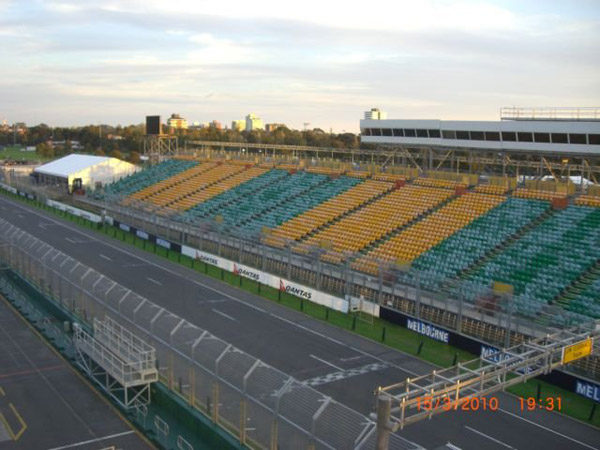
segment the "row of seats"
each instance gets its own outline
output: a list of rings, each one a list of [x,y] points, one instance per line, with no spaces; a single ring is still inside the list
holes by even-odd
[[[575,204],[578,205],[594,207],[600,207],[600,196],[594,195],[582,195],[575,199]]]
[[[523,188],[518,188],[514,193],[514,197],[524,198],[546,200],[552,200],[556,198],[565,198],[567,194],[562,193],[540,190],[529,189]]]
[[[416,218],[445,200],[452,196],[452,191],[410,185],[406,185],[390,193],[347,216],[332,225],[313,235],[307,240],[296,247],[297,251],[306,252],[312,247],[319,246],[329,249],[323,256],[324,260],[332,262],[341,262],[344,252],[356,252]]]
[[[435,187],[439,188],[454,189],[457,187],[467,187],[462,183],[458,182],[449,180],[442,179],[428,178],[418,178],[413,182],[416,184],[422,186]]]
[[[483,290],[490,287],[494,280],[514,286],[514,298],[519,312],[530,317],[536,316],[568,286],[596,263],[600,257],[600,209],[573,205],[563,210],[557,211],[549,218],[519,239],[469,277],[462,284],[460,290],[471,299]]]
[[[448,204],[413,225],[402,231],[374,249],[362,258],[355,262],[354,267],[359,270],[374,274],[378,273],[378,261],[395,261],[408,262],[413,260],[421,254],[450,236],[480,216],[504,201],[505,197],[486,194],[468,193],[455,199]]]
[[[480,193],[484,193],[496,195],[503,195],[507,194],[509,190],[509,186],[497,185],[479,185],[475,187],[475,191]]]
[[[373,174],[372,178],[373,180],[389,182],[405,181],[406,177],[403,175],[396,174],[376,173],[377,174]]]
[[[576,296],[576,298],[570,301],[567,307],[568,310],[587,316],[592,317],[596,319],[600,319],[600,278],[597,278]]]
[[[370,175],[370,173],[369,172],[361,171],[347,171],[346,174],[348,176],[364,179],[368,178]]]
[[[392,189],[393,184],[385,182],[372,180],[367,180],[311,209],[304,213],[284,223],[278,227],[272,230],[272,237],[266,241],[273,245],[281,246],[285,239],[292,240],[298,240],[314,230],[321,227],[351,210],[356,208],[375,197]]]
[[[306,170],[307,172],[320,174],[324,175],[335,176],[340,176],[344,170],[325,167],[316,166],[314,167],[307,167]]]
[[[244,166],[225,164],[219,164],[196,176],[192,177],[185,182],[178,184],[146,199],[155,205],[163,207],[167,206],[170,208],[178,210],[185,210],[197,203],[190,198],[191,195],[227,177],[231,176],[244,170]]]
[[[413,263],[413,267],[421,272],[421,285],[431,290],[438,290],[442,283],[455,277],[462,271],[470,267],[492,250],[507,240],[520,229],[537,218],[549,208],[550,204],[544,201],[510,198],[478,218],[417,258]]]
[[[245,198],[243,202],[235,203],[230,203],[218,212],[222,216],[224,225],[228,228],[238,228],[255,231],[258,223],[262,215],[266,214],[266,212],[287,202],[294,197],[310,190],[329,179],[326,176],[302,171],[284,177],[279,179],[275,182],[268,185],[263,189]]]
[[[97,200],[111,195],[126,196],[145,188],[193,167],[197,165],[197,161],[191,161],[170,159],[120,179],[104,187],[104,192],[96,192],[94,196]]]
[[[267,172],[267,169],[256,167],[251,167],[246,170],[239,172],[232,176],[221,180],[203,189],[196,192],[189,197],[184,199],[189,203],[200,204],[211,198],[216,196]]]
[[[312,189],[308,190],[301,194],[290,198],[284,202],[253,219],[252,223],[245,223],[244,228],[250,232],[255,233],[265,228],[271,229],[276,228],[283,223],[292,219],[333,197],[351,188],[361,181],[350,177],[338,177],[340,178],[327,179],[323,183],[316,186]]]
[[[131,202],[133,200],[147,200],[151,197],[167,189],[173,188],[175,186],[182,183],[186,183],[189,179],[200,175],[216,166],[216,163],[210,162],[202,162],[195,166],[166,179],[162,180],[159,182],[146,188],[136,192],[130,196],[127,203]]]
[[[269,185],[276,182],[282,178],[290,175],[287,171],[276,169],[266,171],[266,172],[216,196],[211,198],[204,202],[196,205],[188,210],[181,213],[176,219],[186,222],[193,222],[200,219],[211,219],[220,213],[228,204],[239,204],[247,201],[246,197],[254,194]],[[267,170],[260,166],[259,169]]]

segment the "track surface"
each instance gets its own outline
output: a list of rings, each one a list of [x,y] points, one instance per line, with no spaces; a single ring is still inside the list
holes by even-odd
[[[413,357],[323,323],[269,301],[110,238],[77,226],[6,198],[0,198],[0,216],[28,232],[117,282],[281,370],[301,380],[308,380],[315,388],[364,414],[370,413],[373,406],[373,392],[377,386],[394,383],[415,375],[430,372],[434,367]],[[449,412],[408,427],[401,432],[403,436],[430,449],[449,442],[463,449],[600,449],[600,430],[561,415],[545,411],[521,412],[515,397],[498,392],[501,410],[494,412]]]
[[[48,346],[44,344],[7,304],[5,299],[0,299],[0,410],[14,435],[23,427],[17,418],[18,413],[27,427],[18,440],[13,441],[5,426],[0,422],[0,450],[35,449],[71,449],[88,450],[111,447],[136,450],[152,448],[118,416],[109,404],[92,391],[72,370],[68,363],[54,353]]]

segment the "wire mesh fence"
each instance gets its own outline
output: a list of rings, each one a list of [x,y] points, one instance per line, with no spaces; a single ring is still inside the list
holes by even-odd
[[[283,449],[313,448],[322,449],[375,448],[370,443],[375,432],[375,423],[369,418],[238,349],[232,345],[119,284],[0,218],[0,255],[2,261],[36,286],[40,291],[77,317],[83,323],[90,324],[94,318],[109,317],[155,348],[160,380],[190,405],[206,414],[244,443],[254,448]],[[397,435],[389,448],[408,449],[419,447]],[[188,448],[181,442],[181,448]]]
[[[591,321],[587,316],[517,295],[498,294],[488,285],[472,281],[462,272],[448,276],[440,275],[435,267],[427,270],[395,261],[377,259],[361,252],[336,252],[318,245],[306,248],[293,241],[263,233],[247,233],[241,228],[229,227],[210,219],[196,218],[193,222],[182,222],[175,217],[166,216],[158,209],[141,202],[122,207],[118,195],[99,202],[84,200],[106,211],[120,222],[174,242],[185,245],[301,283],[340,297],[360,298],[397,309],[409,314],[482,339],[498,345],[507,345],[518,342],[525,336],[541,336],[553,331]],[[467,326],[474,321],[490,325],[494,331],[481,336],[480,327]],[[439,314],[440,310],[451,314]]]

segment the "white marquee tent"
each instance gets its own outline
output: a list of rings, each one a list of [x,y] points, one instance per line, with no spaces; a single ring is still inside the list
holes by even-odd
[[[67,186],[69,191],[72,191],[74,182],[78,184],[76,180],[80,180],[83,187],[95,187],[96,183],[108,184],[130,174],[135,172],[138,168],[134,165],[116,158],[79,154],[71,154],[38,167],[34,171],[39,182],[43,183],[63,185]]]

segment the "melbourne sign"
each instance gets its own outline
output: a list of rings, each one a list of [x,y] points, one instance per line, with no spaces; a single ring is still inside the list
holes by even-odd
[[[580,380],[576,380],[575,392],[578,394],[590,399],[596,402],[600,402],[600,385],[593,383],[587,382]]]
[[[420,334],[424,335],[428,337],[445,343],[449,343],[449,332],[426,323],[421,321],[407,318],[407,328]]]

